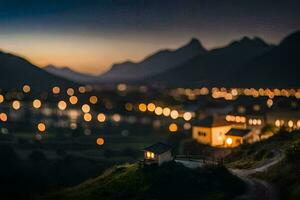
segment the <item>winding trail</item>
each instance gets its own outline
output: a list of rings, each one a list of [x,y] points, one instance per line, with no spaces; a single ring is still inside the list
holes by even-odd
[[[228,169],[232,172],[231,173],[237,176],[243,180],[247,185],[248,186],[247,191],[246,193],[234,199],[235,200],[278,200],[279,198],[277,193],[274,187],[270,184],[265,181],[255,178],[251,175],[253,175],[258,172],[265,172],[271,167],[277,164],[283,160],[285,156],[281,151],[274,151],[275,155],[274,157],[268,160],[261,165],[257,167],[248,169]]]

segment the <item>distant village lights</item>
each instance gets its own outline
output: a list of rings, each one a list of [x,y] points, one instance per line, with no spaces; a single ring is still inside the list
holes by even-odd
[[[29,85],[24,85],[23,87],[23,91],[24,93],[28,93],[32,90],[31,89]]]
[[[140,103],[138,107],[141,112],[145,112],[147,109],[147,108],[146,104],[142,103]]]
[[[14,101],[13,101],[12,105],[13,109],[18,110],[20,109],[21,105],[20,101],[16,100]]]
[[[154,103],[149,103],[147,106],[148,111],[150,112],[154,112],[156,107]]]
[[[178,128],[177,124],[173,123],[169,125],[169,131],[171,132],[175,132],[179,129]]]
[[[6,122],[8,118],[6,113],[0,113],[0,121],[5,122]]]
[[[185,112],[183,115],[184,120],[188,121],[192,119],[192,114],[189,112]]]
[[[69,96],[73,96],[75,92],[73,88],[69,88],[67,89],[67,93]]]
[[[4,96],[2,95],[0,95],[0,103],[3,103],[4,101]]]
[[[77,104],[78,100],[79,99],[75,96],[71,96],[69,99],[69,102],[73,105]]]
[[[39,109],[42,105],[41,101],[39,99],[35,99],[33,102],[33,106],[35,109]]]
[[[170,115],[171,111],[171,109],[167,107],[166,106],[163,110],[163,115],[167,117]]]
[[[85,113],[83,117],[84,117],[84,121],[89,122],[92,120],[92,115],[89,113]]]
[[[95,104],[99,101],[98,100],[97,96],[91,96],[89,99],[89,100],[91,104]]]
[[[170,114],[171,118],[173,119],[177,119],[179,115],[178,111],[176,110],[172,110]]]
[[[41,122],[42,123],[39,123],[37,127],[40,132],[45,132],[46,128],[46,125],[45,124]]]
[[[155,111],[155,114],[159,116],[160,115],[162,115],[163,111],[164,110],[160,107],[156,107],[154,113]]]
[[[55,94],[59,94],[60,92],[60,88],[57,86],[56,86],[52,88],[52,93]]]
[[[57,107],[58,105],[59,110],[63,110],[62,111],[66,109],[67,107],[67,105],[65,101],[59,101]]]
[[[81,108],[84,113],[86,113],[90,112],[90,106],[87,104],[82,105],[82,108]]]
[[[98,139],[97,137],[96,144],[100,146],[104,145],[105,141],[103,138],[99,137]]]
[[[100,122],[105,122],[106,118],[105,114],[101,113],[100,112],[97,116],[97,120]]]

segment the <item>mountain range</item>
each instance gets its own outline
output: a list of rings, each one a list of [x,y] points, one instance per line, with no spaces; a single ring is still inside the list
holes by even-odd
[[[175,50],[161,50],[148,56],[140,62],[127,61],[122,63],[112,65],[111,69],[102,75],[93,76],[83,75],[76,73],[76,76],[70,76],[71,72],[66,75],[60,72],[56,73],[75,81],[94,83],[112,83],[123,82],[141,84],[153,84],[169,86],[198,86],[202,85],[213,86],[244,87],[299,87],[300,83],[297,79],[297,75],[300,71],[298,66],[300,61],[299,57],[300,37],[300,31],[296,31],[285,38],[277,45],[269,44],[259,37],[244,37],[234,41],[223,47],[210,50],[205,49],[199,40],[194,38],[185,45]],[[62,71],[58,67],[56,71]]]
[[[55,85],[67,86],[77,84],[84,84],[88,83],[95,84],[124,82],[122,83],[161,85],[172,87],[184,86],[191,87],[204,86],[251,87],[300,87],[300,82],[298,77],[300,62],[299,54],[300,50],[300,31],[297,31],[285,37],[278,45],[269,44],[262,39],[257,37],[244,37],[234,41],[223,47],[217,48],[210,50],[205,49],[199,40],[193,38],[188,43],[177,49],[169,50],[170,49],[161,50],[146,57],[142,61],[138,62],[126,61],[122,63],[112,65],[110,70],[103,74],[99,75],[92,75],[76,72],[67,67],[56,67],[52,65],[48,65],[42,69],[34,65],[22,57],[0,51],[0,65],[1,69],[0,80],[0,88],[5,89],[15,89],[19,88],[24,84],[28,84],[36,86],[36,88],[49,88]]]
[[[19,56],[13,54],[7,53],[0,51],[0,67],[1,71],[0,76],[0,88],[3,90],[21,90],[24,84],[29,84],[33,91],[39,91],[47,89],[57,85],[62,87],[73,86],[77,85],[77,83],[65,79],[54,75],[34,65],[27,60]]]

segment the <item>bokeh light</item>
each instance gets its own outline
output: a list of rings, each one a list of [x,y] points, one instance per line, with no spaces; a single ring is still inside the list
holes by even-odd
[[[66,109],[67,107],[67,105],[65,101],[60,101],[59,100],[58,105],[59,110],[63,110],[62,111]]]
[[[41,101],[39,99],[35,99],[33,102],[33,107],[37,109],[41,107],[42,105]]]

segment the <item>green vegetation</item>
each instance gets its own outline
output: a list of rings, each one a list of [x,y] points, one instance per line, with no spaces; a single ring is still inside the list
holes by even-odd
[[[234,151],[227,160],[227,165],[231,167],[242,168],[248,168],[258,166],[262,164],[266,160],[272,157],[277,153],[280,152],[285,154],[285,158],[280,163],[276,165],[271,167],[268,171],[260,173],[256,173],[255,176],[266,181],[274,184],[280,191],[281,199],[290,200],[295,200],[300,199],[300,132],[298,131],[289,132],[281,130],[278,134],[267,140],[251,145],[244,145]]]
[[[118,199],[127,199],[136,200],[141,199],[145,200],[156,199],[181,199],[190,200],[194,199],[211,200],[221,200],[231,199],[244,191],[244,184],[236,177],[232,175],[223,167],[212,167],[200,169],[190,169],[174,162],[170,162],[160,166],[147,166],[141,167],[137,164],[124,165],[115,167],[107,171],[101,176],[87,181],[75,187],[69,188],[57,193],[53,193],[46,196],[44,199],[51,200],[58,200],[62,199],[67,200],[105,199],[113,200]]]
[[[259,166],[263,164],[266,161],[270,159],[279,152],[284,152],[294,143],[299,139],[299,132],[289,132],[282,130],[277,133],[272,137],[266,140],[252,144],[245,144],[235,149],[233,149],[231,153],[225,160],[228,167],[244,169]]]

